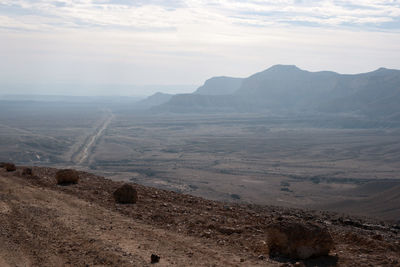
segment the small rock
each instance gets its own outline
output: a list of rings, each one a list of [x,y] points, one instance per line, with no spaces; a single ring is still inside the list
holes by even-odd
[[[210,238],[211,238],[212,234],[212,232],[210,231],[204,231],[201,236],[203,237]]]
[[[160,260],[160,256],[156,255],[157,254],[152,254],[151,257],[151,264],[154,264],[159,262]]]
[[[258,258],[260,260],[265,260],[265,256],[263,255],[259,255]]]

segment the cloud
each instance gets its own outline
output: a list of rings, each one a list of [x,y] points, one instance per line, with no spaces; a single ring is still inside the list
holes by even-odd
[[[383,23],[396,21],[400,11],[400,4],[396,1],[328,1],[326,0],[318,1],[252,1],[222,0],[217,8],[223,13],[242,19],[250,19],[254,21],[256,26],[273,23],[275,24],[296,25],[300,22],[309,23],[315,26],[319,26],[323,27],[330,26],[338,27],[343,26],[349,27],[350,26],[359,28],[361,27],[379,29],[384,29],[385,25]],[[397,26],[400,30],[400,25]]]
[[[329,0],[314,1],[308,0],[189,0],[183,1],[141,0],[135,1],[119,0],[0,0],[0,81],[27,81],[84,82],[140,84],[159,83],[167,84],[192,83],[200,84],[210,76],[219,75],[245,76],[277,63],[298,65],[309,70],[327,69],[342,72],[363,72],[382,66],[400,68],[400,6],[399,1],[380,0]]]
[[[134,6],[138,7],[139,6],[151,5],[152,6],[160,6],[164,7],[169,10],[174,10],[172,9],[183,7],[185,6],[185,2],[180,0],[138,0],[134,1],[130,0],[107,0],[103,1],[104,4],[115,5]]]
[[[140,0],[136,1],[122,0],[61,0],[57,1],[43,0],[28,1],[24,0],[2,0],[0,4],[0,14],[11,18],[16,21],[15,28],[19,27],[23,24],[36,24],[40,26],[47,24],[51,28],[58,24],[59,29],[83,26],[124,28],[129,31],[144,30],[178,29],[191,24],[207,24],[211,22],[225,23],[229,25],[258,26],[257,27],[276,25],[335,27],[351,27],[358,28],[362,27],[368,30],[400,29],[398,18],[400,14],[400,5],[399,1],[354,0],[350,1],[340,0],[323,0],[319,1],[303,0],[250,0],[246,1],[240,0],[221,0],[217,1],[201,0]],[[53,20],[32,20],[33,15],[48,18],[52,16]]]

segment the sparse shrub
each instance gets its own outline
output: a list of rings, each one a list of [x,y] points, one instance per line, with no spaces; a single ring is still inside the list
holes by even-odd
[[[286,181],[281,181],[281,183],[280,183],[282,187],[289,187],[290,185],[290,183]]]
[[[230,195],[232,199],[239,200],[241,197],[237,194],[232,194]]]
[[[286,187],[283,187],[279,190],[286,192],[293,192],[293,191]]]
[[[314,184],[319,184],[321,180],[320,179],[319,177],[312,177],[311,180]]]
[[[198,188],[198,186],[191,184],[188,185],[190,189],[191,188],[193,190],[197,190]]]
[[[77,171],[76,170],[68,169],[63,169],[65,170],[61,170],[57,171],[55,178],[56,178],[57,184],[61,185],[74,184],[78,183],[79,179],[79,175]]]
[[[156,172],[152,170],[149,168],[147,169],[138,170],[136,171],[142,174],[144,174],[149,177],[152,177],[156,175]]]
[[[137,191],[132,185],[128,184],[124,184],[116,190],[113,194],[115,201],[119,203],[125,204],[129,204],[136,203],[138,199],[138,196]]]

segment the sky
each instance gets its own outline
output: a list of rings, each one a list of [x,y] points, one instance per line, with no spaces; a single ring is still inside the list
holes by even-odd
[[[330,70],[342,73],[358,73],[371,71],[381,67],[400,69],[400,0],[323,0],[319,1],[299,0],[187,0],[140,0],[136,1],[122,0],[0,0],[0,93],[84,94],[100,94],[143,95],[158,91],[174,92],[192,92],[207,79],[214,76],[246,77],[276,64],[292,64],[309,71]]]

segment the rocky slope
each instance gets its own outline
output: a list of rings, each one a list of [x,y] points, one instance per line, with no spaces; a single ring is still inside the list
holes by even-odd
[[[368,219],[346,216],[334,213],[299,210],[268,206],[235,205],[211,201],[196,197],[137,185],[138,200],[136,204],[115,204],[112,194],[121,184],[89,173],[80,172],[79,184],[64,186],[56,185],[55,178],[56,169],[37,167],[33,168],[33,175],[23,174],[20,166],[16,171],[0,170],[0,266],[150,266],[151,254],[158,254],[161,258],[157,266],[290,266],[297,261],[288,258],[268,256],[266,229],[271,222],[310,222],[326,227],[332,235],[335,247],[327,257],[305,260],[296,265],[317,266],[400,266],[400,226]]]

